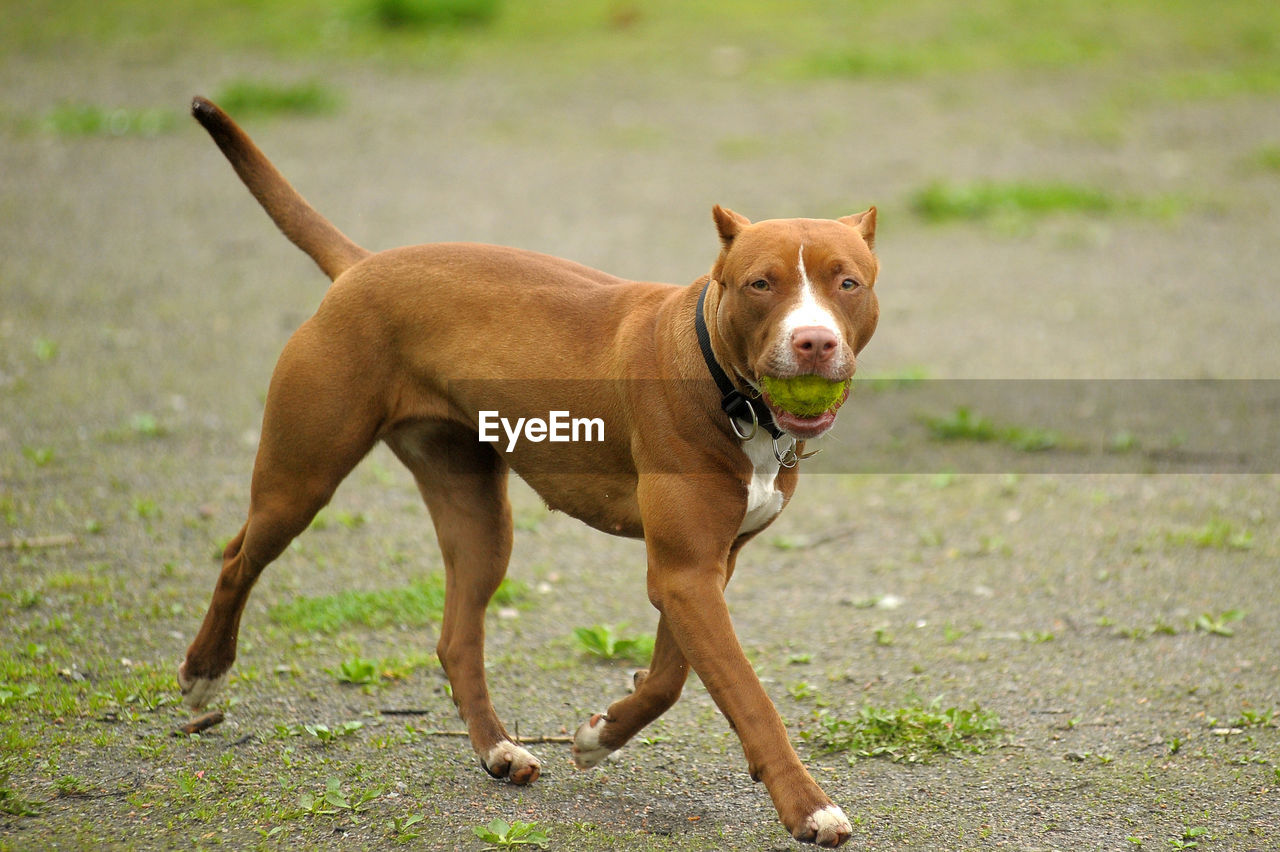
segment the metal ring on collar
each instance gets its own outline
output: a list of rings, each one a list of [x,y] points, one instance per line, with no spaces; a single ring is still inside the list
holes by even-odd
[[[749,433],[745,434],[739,429],[737,417],[729,416],[731,427],[736,435],[743,441],[749,441],[755,436],[759,429],[759,419],[753,406],[748,405],[747,407],[751,414],[752,424]]]

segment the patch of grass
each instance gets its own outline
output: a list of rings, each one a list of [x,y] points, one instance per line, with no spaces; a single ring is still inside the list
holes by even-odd
[[[154,438],[163,436],[167,430],[160,424],[155,415],[148,412],[137,412],[130,418],[129,427],[136,436],[147,438]]]
[[[533,822],[516,821],[509,823],[500,819],[496,819],[485,826],[478,826],[473,829],[476,836],[493,848],[505,849],[520,846],[535,846],[542,849],[549,843],[548,832]]]
[[[942,708],[940,698],[929,703],[893,708],[863,707],[853,719],[843,719],[824,711],[817,713],[815,728],[800,734],[826,753],[848,753],[851,761],[858,758],[881,757],[897,762],[917,763],[926,761],[939,754],[980,753],[1003,730],[995,713],[979,709]]]
[[[175,111],[158,108],[137,109],[133,108],[107,108],[92,104],[68,103],[55,107],[44,116],[42,123],[47,130],[61,136],[153,136],[170,131],[178,126],[178,117]]]
[[[18,817],[27,816],[33,816],[39,814],[38,803],[23,796],[17,791],[7,786],[7,777],[0,777],[0,813]]]
[[[323,744],[331,743],[340,738],[349,736],[364,727],[363,722],[354,720],[342,723],[332,728],[323,724],[303,724],[277,725],[276,732],[279,737],[293,737],[305,734],[316,739]]]
[[[214,99],[228,113],[235,116],[292,114],[297,115],[315,115],[333,112],[340,105],[340,99],[332,90],[315,81],[290,84],[278,84],[261,80],[239,79],[227,84],[220,89]]]
[[[380,627],[394,625],[413,627],[439,621],[443,613],[445,582],[442,574],[434,574],[404,586],[378,590],[347,590],[331,595],[298,598],[272,607],[268,615],[276,623],[293,629],[332,634],[348,626]],[[491,606],[503,606],[517,603],[527,595],[527,588],[520,582],[507,579],[503,581],[491,602]]]
[[[436,574],[400,587],[372,591],[347,590],[331,595],[298,598],[271,608],[269,615],[274,622],[290,628],[331,634],[347,626],[383,627],[390,624],[417,626],[437,621],[442,617],[444,600],[444,577]]]
[[[44,467],[54,461],[55,453],[53,449],[46,447],[24,446],[21,451],[23,456],[30,462],[37,467]]]
[[[998,442],[1025,452],[1035,452],[1056,448],[1062,441],[1056,432],[1039,428],[1016,426],[998,427],[992,421],[964,406],[959,406],[951,414],[938,416],[921,416],[922,421],[934,439],[945,441],[962,440],[980,442]]]
[[[342,661],[337,671],[329,670],[339,682],[358,685],[367,685],[379,682],[380,676],[375,662],[358,656],[354,656]]]
[[[643,665],[649,662],[653,654],[654,640],[652,636],[624,636],[621,631],[625,625],[596,624],[590,627],[575,628],[574,633],[580,648],[588,654],[607,660],[628,660]]]
[[[46,363],[54,359],[57,355],[59,348],[58,342],[48,338],[41,337],[34,339],[32,348],[33,352],[39,362]]]
[[[1254,538],[1252,532],[1246,529],[1238,529],[1229,521],[1216,517],[1200,527],[1169,532],[1166,537],[1168,542],[1175,545],[1191,545],[1203,549],[1213,549],[1231,551],[1250,550],[1254,544]]]
[[[1280,172],[1280,145],[1269,145],[1259,149],[1252,155],[1251,160],[1258,168],[1268,171],[1275,172]]]
[[[502,7],[501,0],[362,0],[352,9],[355,15],[384,29],[396,31],[417,29],[421,30],[444,28],[480,27],[490,25],[497,19]]]
[[[1035,220],[1059,214],[1106,216],[1122,214],[1164,218],[1176,213],[1185,205],[1175,198],[1141,199],[1126,198],[1098,188],[1062,182],[1047,183],[983,181],[964,183],[934,181],[913,194],[910,200],[911,211],[927,222],[942,223],[959,221],[989,223],[1015,227],[1024,226]]]

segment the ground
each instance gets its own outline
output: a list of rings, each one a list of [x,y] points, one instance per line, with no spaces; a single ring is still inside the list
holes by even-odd
[[[1191,414],[1151,435],[1112,432],[1109,473],[1078,465],[1075,420],[996,420],[985,441],[959,406],[928,410],[929,387],[996,378],[1006,397],[1046,379],[1066,396],[1141,379],[1177,398],[1206,386],[1268,390],[1280,370],[1275,268],[1280,267],[1280,96],[1275,19],[1236,3],[1189,23],[1140,10],[1040,61],[993,17],[957,40],[912,41],[930,3],[903,3],[902,19],[868,15],[867,66],[827,68],[831,8],[814,3],[812,21],[769,20],[758,1],[734,30],[701,13],[614,4],[561,45],[544,30],[522,40],[502,28],[357,43],[344,52],[294,43],[279,14],[260,32],[143,15],[135,33],[86,11],[79,25],[19,16],[0,64],[0,848],[485,848],[472,830],[497,818],[537,823],[555,849],[791,849],[765,793],[747,777],[739,744],[696,679],[675,709],[599,770],[574,771],[565,743],[535,744],[544,776],[528,789],[491,782],[461,738],[434,649],[432,605],[406,606],[441,567],[429,522],[407,473],[381,448],[346,482],[320,522],[265,574],[248,607],[222,724],[190,739],[169,734],[192,715],[177,705],[174,672],[208,602],[221,545],[241,526],[266,381],[282,344],[324,295],[325,277],[274,231],[201,130],[181,114],[192,93],[217,95],[235,81],[315,85],[333,101],[310,114],[270,108],[243,116],[246,128],[312,203],[368,248],[461,238],[556,253],[627,277],[688,283],[707,270],[718,248],[709,210],[718,202],[754,218],[840,215],[879,205],[882,320],[839,430],[783,516],[746,550],[728,595],[739,635],[813,773],[854,822],[853,849],[1275,849],[1280,831],[1280,623],[1275,619],[1280,467],[1226,453],[1158,473],[1180,446],[1230,451],[1221,429],[1274,421],[1274,402]],[[645,595],[643,545],[592,532],[513,483],[517,528],[510,598],[489,615],[488,670],[500,714],[524,736],[562,736],[626,691],[635,664],[589,656],[572,629],[605,624],[637,637],[656,623]],[[995,713],[1001,730],[978,750],[913,762],[821,749],[822,719],[853,719],[865,708],[914,708],[934,702]],[[929,188],[962,197],[954,219],[925,203]],[[887,453],[868,473],[847,473],[867,445]],[[907,416],[877,423],[889,400]],[[1054,34],[1054,23],[1035,19],[1026,32]],[[960,440],[939,441],[944,420]]]

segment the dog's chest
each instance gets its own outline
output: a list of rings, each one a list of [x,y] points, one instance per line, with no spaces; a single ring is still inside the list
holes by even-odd
[[[760,429],[752,439],[743,443],[742,448],[752,465],[753,470],[748,485],[746,512],[738,530],[739,534],[755,531],[769,522],[781,511],[783,504],[783,493],[776,488],[775,481],[780,468],[773,451],[772,438]]]

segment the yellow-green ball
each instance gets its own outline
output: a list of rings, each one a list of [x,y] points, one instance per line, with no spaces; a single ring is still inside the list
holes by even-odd
[[[811,374],[784,379],[767,376],[761,378],[763,389],[771,401],[780,408],[792,414],[803,417],[815,417],[839,405],[843,400],[849,381],[833,381]]]

